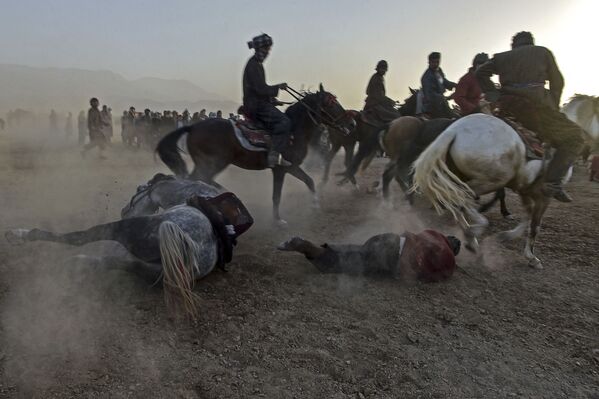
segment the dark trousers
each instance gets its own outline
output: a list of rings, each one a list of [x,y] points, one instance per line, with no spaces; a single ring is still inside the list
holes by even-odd
[[[557,110],[542,104],[536,104],[526,98],[510,95],[500,98],[500,106],[503,112],[512,115],[527,128],[537,133],[542,141],[551,145],[556,151],[548,166],[545,177],[545,181],[559,184],[572,163],[576,160],[584,145],[584,134],[581,127],[568,119],[566,115]]]
[[[273,104],[265,103],[255,108],[251,113],[253,118],[265,125],[266,129],[271,133],[272,150],[282,153],[286,148],[289,142],[291,129],[291,122],[287,115],[279,110]]]
[[[387,106],[380,104],[368,107],[365,107],[364,110],[368,118],[381,123],[379,124],[384,125],[400,117],[402,115],[396,110],[392,106]]]

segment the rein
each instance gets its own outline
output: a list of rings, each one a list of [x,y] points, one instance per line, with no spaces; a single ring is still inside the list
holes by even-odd
[[[338,121],[347,115],[341,115],[337,118],[335,118],[331,115],[320,105],[318,106],[318,110],[314,110],[310,105],[306,103],[305,99],[306,95],[301,93],[294,89],[288,86],[285,90],[295,99],[300,103],[308,110],[308,114],[310,118],[314,123],[316,125],[323,123],[339,130],[343,132],[345,128],[339,124]],[[319,122],[314,118],[317,117],[322,120]]]

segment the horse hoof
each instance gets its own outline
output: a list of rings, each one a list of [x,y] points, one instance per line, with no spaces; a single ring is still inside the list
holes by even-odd
[[[26,239],[25,240],[26,235],[29,231],[30,230],[22,229],[12,229],[14,230],[10,230],[5,233],[5,237],[8,242],[13,245],[21,245],[25,243]]]
[[[477,239],[475,238],[471,239],[473,240],[468,240],[465,245],[465,248],[469,251],[476,254],[477,252],[478,254],[479,247],[480,247]]]
[[[544,268],[541,261],[537,258],[535,258],[529,260],[528,266],[536,270],[543,270]]]
[[[275,224],[279,227],[284,228],[288,227],[288,222],[286,220],[282,219],[277,219],[276,221],[275,219]]]
[[[506,214],[508,215],[503,215],[503,217],[505,220],[514,221],[515,219],[515,217],[511,214]]]

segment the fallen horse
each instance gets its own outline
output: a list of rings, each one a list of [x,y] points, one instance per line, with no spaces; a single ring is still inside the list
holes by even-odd
[[[226,192],[224,188],[211,185],[202,181],[197,181],[180,178],[174,177],[176,176],[159,173],[154,176],[146,183],[137,187],[136,192],[131,199],[121,211],[121,217],[126,218],[144,215],[149,215],[157,213],[160,209],[165,210],[177,205],[184,204],[189,197],[196,196],[200,196],[204,198],[214,198]]]
[[[31,241],[47,241],[79,246],[93,242],[106,240],[119,242],[136,258],[130,262],[119,262],[118,267],[154,281],[162,280],[168,310],[182,310],[188,317],[197,318],[198,312],[193,286],[195,282],[207,275],[215,268],[231,261],[233,247],[237,237],[251,227],[253,219],[241,202],[231,193],[224,193],[221,202],[214,202],[198,196],[191,197],[186,204],[175,206],[160,214],[134,217],[95,226],[85,230],[61,234],[38,229],[16,229],[8,231],[5,235],[7,240],[15,245]]]

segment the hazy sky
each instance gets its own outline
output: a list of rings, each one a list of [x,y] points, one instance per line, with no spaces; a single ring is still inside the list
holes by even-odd
[[[316,87],[320,81],[347,107],[361,107],[367,82],[378,59],[386,59],[390,66],[387,78],[387,91],[390,96],[402,100],[408,95],[408,86],[418,87],[430,51],[442,52],[442,66],[449,78],[456,81],[468,68],[474,55],[482,51],[493,53],[509,49],[511,35],[520,30],[532,30],[537,43],[552,49],[566,80],[564,99],[575,92],[599,95],[599,79],[596,74],[599,58],[597,49],[599,0],[506,0],[490,2],[478,0],[429,1],[367,0],[322,0],[316,1],[254,0],[220,1],[182,0],[159,1],[121,0],[88,1],[82,0],[4,0],[0,20],[0,63],[110,70],[130,78],[149,76],[188,79],[207,89],[237,101],[241,99],[241,76],[243,67],[251,53],[245,42],[264,31],[274,38],[273,52],[265,64],[268,81],[273,84],[284,81],[296,87]]]

